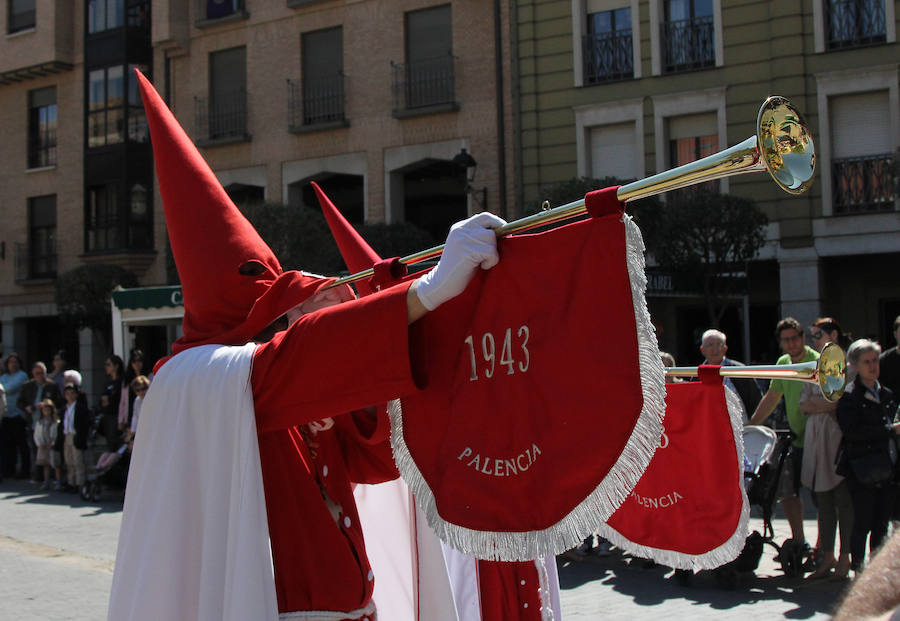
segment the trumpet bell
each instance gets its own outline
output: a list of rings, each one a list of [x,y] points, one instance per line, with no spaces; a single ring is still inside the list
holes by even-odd
[[[757,125],[757,144],[763,162],[774,181],[784,190],[791,194],[800,194],[808,190],[811,185],[815,174],[816,158],[814,142],[807,126],[800,113],[786,98],[779,96],[772,96],[765,101],[759,111]]]
[[[821,352],[817,370],[816,378],[824,398],[831,402],[839,401],[844,392],[846,381],[846,360],[844,351],[835,343],[828,343]]]

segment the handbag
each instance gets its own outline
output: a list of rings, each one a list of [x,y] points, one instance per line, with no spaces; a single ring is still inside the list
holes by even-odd
[[[889,445],[893,443],[893,438],[888,438],[886,443],[879,447],[872,447],[872,450],[861,455],[849,458],[849,468],[853,475],[863,486],[874,487],[891,481],[894,477],[894,463],[891,458],[891,453]]]

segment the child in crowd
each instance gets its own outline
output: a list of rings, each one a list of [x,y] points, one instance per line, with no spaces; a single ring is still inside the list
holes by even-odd
[[[150,380],[147,376],[139,375],[131,381],[129,388],[131,392],[135,397],[133,404],[133,412],[129,429],[126,435],[126,440],[129,445],[129,450],[133,450],[133,444],[142,405],[143,399],[150,385]]]
[[[41,490],[48,490],[50,486],[50,467],[55,470],[56,479],[54,488],[58,491],[61,487],[61,474],[59,456],[53,449],[56,441],[57,431],[59,421],[56,407],[51,399],[44,399],[41,403],[41,417],[35,426],[34,435],[34,440],[37,451],[35,465],[43,467],[44,478]]]

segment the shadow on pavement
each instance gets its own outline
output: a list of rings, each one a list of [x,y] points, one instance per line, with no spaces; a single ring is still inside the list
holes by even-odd
[[[725,610],[761,601],[778,600],[792,604],[796,607],[785,612],[785,618],[806,619],[817,615],[828,614],[833,610],[850,583],[832,581],[827,579],[812,581],[799,578],[789,578],[779,573],[771,575],[742,574],[736,589],[730,590],[719,587],[712,572],[705,571],[695,574],[687,587],[680,584],[671,568],[659,565],[651,566],[643,559],[633,558],[614,549],[610,556],[602,558],[589,556],[580,561],[574,561],[562,554],[557,560],[561,590],[574,589],[590,582],[598,581],[606,587],[631,598],[635,605],[650,607],[674,600],[703,604],[717,610]]]
[[[96,502],[82,500],[78,493],[40,490],[39,485],[22,480],[13,480],[5,479],[0,485],[0,498],[7,500],[16,500],[20,503],[51,505],[56,506],[70,506],[74,508],[93,508],[92,513],[82,514],[86,517],[107,513],[116,513],[122,511],[122,490],[111,488],[105,491],[102,497]]]

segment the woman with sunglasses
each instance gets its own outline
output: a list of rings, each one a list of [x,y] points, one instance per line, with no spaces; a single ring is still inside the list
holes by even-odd
[[[835,473],[835,459],[843,436],[836,417],[837,403],[830,402],[823,398],[816,384],[805,383],[799,401],[799,408],[807,417],[801,478],[803,484],[815,493],[818,510],[818,543],[816,547],[820,564],[808,578],[815,579],[828,577],[834,569],[834,578],[843,579],[849,575],[851,561],[850,554],[850,542],[853,523],[853,509],[848,486],[843,477]],[[831,317],[822,317],[813,322],[809,330],[814,350],[821,352],[827,343],[836,343],[845,349],[848,339],[835,319]],[[839,525],[841,542],[839,558],[835,558],[834,551],[836,530]]]

